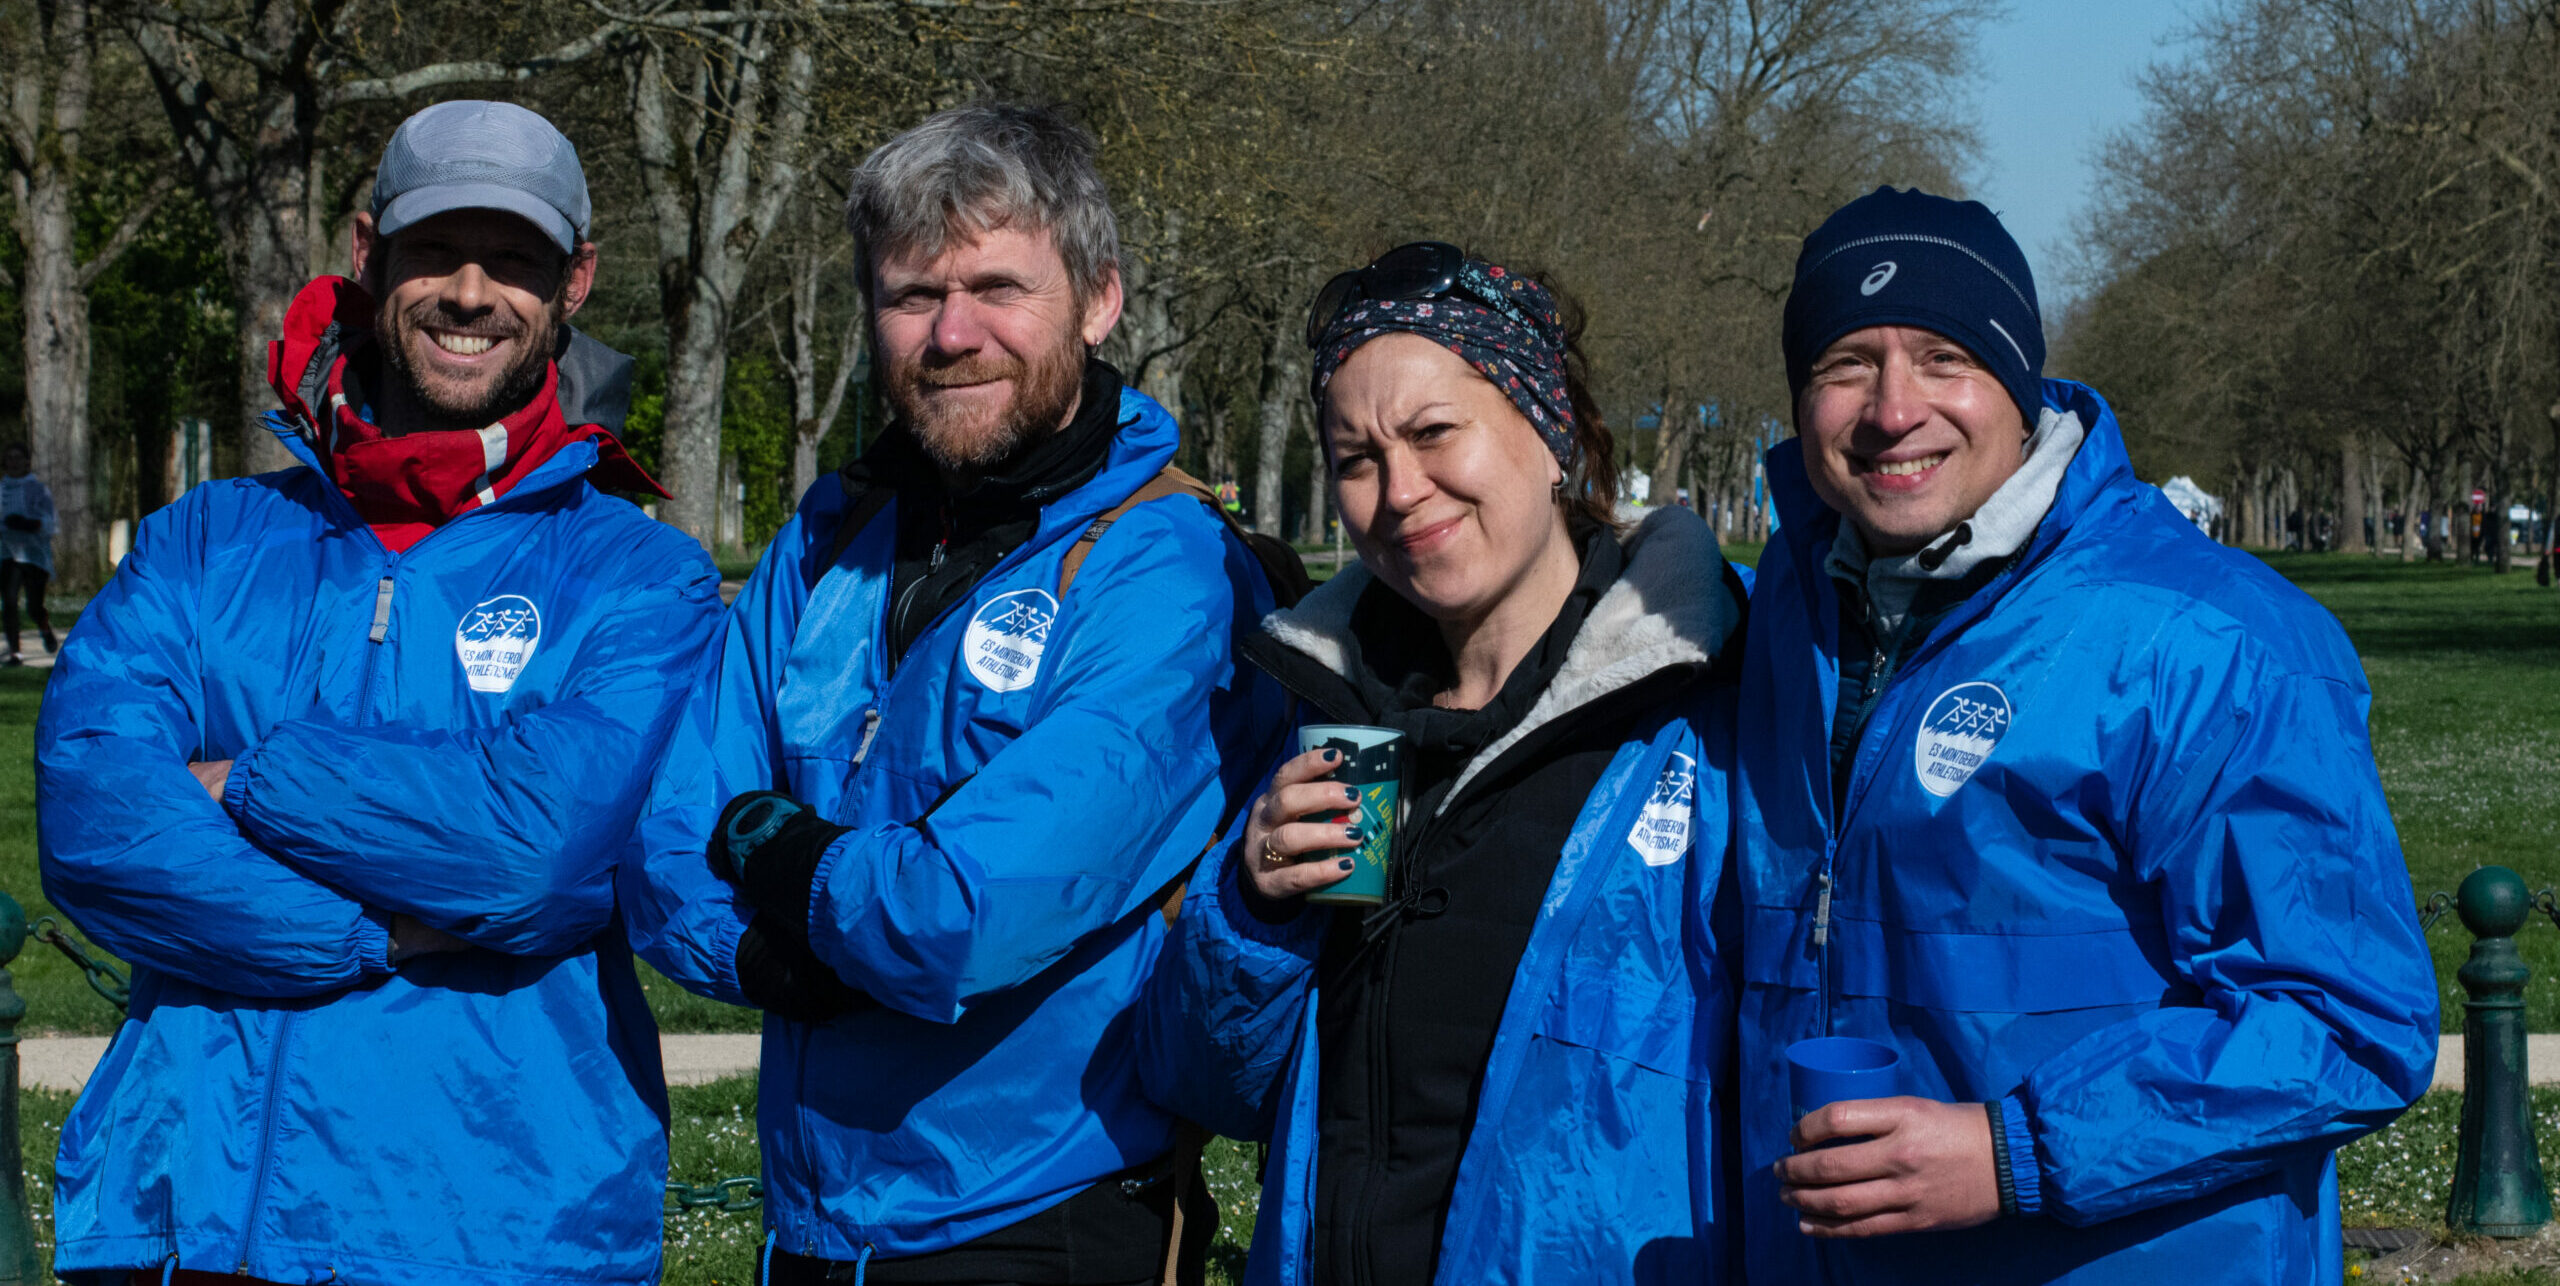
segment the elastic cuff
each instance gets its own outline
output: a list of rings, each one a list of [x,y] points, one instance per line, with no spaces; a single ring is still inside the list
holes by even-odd
[[[248,815],[247,785],[250,775],[247,769],[261,747],[252,746],[234,755],[219,804],[236,824],[245,822]]]
[[[390,956],[392,938],[390,930],[391,913],[366,907],[360,915],[350,936],[350,950],[364,976],[386,975],[395,971]]]
[[[747,1005],[743,980],[738,975],[736,962],[748,917],[753,914],[753,908],[738,906],[737,914],[717,917],[709,924],[710,940],[704,950],[703,963],[708,965],[713,998],[734,1004]]]
[[[1997,1100],[1995,1125],[2001,1151],[2005,1156],[2006,1190],[2013,1195],[2014,1214],[2034,1217],[2042,1212],[2041,1171],[2023,1100],[2016,1094]]]
[[[758,909],[774,913],[788,923],[805,926],[811,923],[815,884],[829,852],[848,834],[848,829],[828,823],[808,812],[793,818],[747,859],[741,883],[744,900]]]
[[[1234,935],[1245,941],[1264,946],[1287,949],[1313,937],[1321,918],[1310,913],[1314,909],[1302,898],[1275,900],[1262,897],[1242,878],[1240,862],[1232,849],[1222,852],[1217,859],[1221,872],[1217,891],[1218,909]]]

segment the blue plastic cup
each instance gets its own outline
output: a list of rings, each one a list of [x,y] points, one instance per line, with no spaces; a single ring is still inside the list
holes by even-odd
[[[1889,1097],[1898,1093],[1900,1056],[1892,1046],[1856,1037],[1822,1037],[1798,1041],[1786,1053],[1793,1110],[1797,1119],[1834,1102]]]
[[[1343,855],[1355,858],[1355,869],[1339,882],[1307,894],[1309,903],[1375,905],[1384,902],[1395,832],[1401,820],[1401,790],[1406,739],[1395,729],[1360,725],[1318,724],[1300,729],[1300,753],[1331,747],[1342,756],[1330,780],[1360,789],[1358,809],[1338,814],[1321,814],[1304,820],[1345,822],[1358,825],[1363,836],[1359,846]]]

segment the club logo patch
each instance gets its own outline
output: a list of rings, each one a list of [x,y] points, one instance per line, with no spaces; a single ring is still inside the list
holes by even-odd
[[[458,624],[455,639],[458,656],[471,691],[486,693],[508,692],[533,656],[541,638],[541,616],[538,608],[528,599],[515,595],[502,595],[481,602],[465,613]]]
[[[1914,762],[1919,784],[1933,795],[1946,798],[1964,785],[1993,751],[2012,723],[2012,706],[2004,691],[1990,682],[1974,681],[1953,686],[1934,699],[1924,717],[1915,742]]]
[[[1697,765],[1692,757],[1674,752],[1655,782],[1650,795],[1627,839],[1629,844],[1648,866],[1663,866],[1678,861],[1691,845]]]
[[[980,607],[969,622],[960,648],[968,671],[990,690],[1001,693],[1020,690],[1034,683],[1059,606],[1055,598],[1041,589],[1024,589],[997,596]]]

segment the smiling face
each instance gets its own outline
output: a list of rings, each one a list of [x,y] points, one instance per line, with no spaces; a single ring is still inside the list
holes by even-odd
[[[1087,298],[1080,298],[1048,231],[1003,226],[967,237],[955,235],[932,257],[912,252],[889,254],[875,266],[873,313],[886,397],[943,469],[968,473],[996,463],[1025,442],[1063,427],[1077,409],[1087,351],[1105,338],[1121,313],[1121,287],[1115,268]]]
[[[1795,409],[1810,482],[1823,501],[1853,524],[1874,554],[1908,554],[1971,517],[2023,464],[2026,432],[2021,412],[1998,379],[1963,346],[1924,328],[1894,325],[1859,329],[1831,343],[1815,361]]]
[[[561,324],[582,305],[592,284],[595,258],[591,243],[566,256],[548,236],[519,215],[490,210],[455,210],[423,220],[386,239],[375,232],[370,215],[357,214],[353,267],[377,299],[376,333],[389,369],[428,429],[480,428],[520,408],[541,388]]]
[[[1531,425],[1505,396],[1457,354],[1421,336],[1390,332],[1364,344],[1343,362],[1327,386],[1322,413],[1341,519],[1363,562],[1383,583],[1445,624],[1483,621],[1518,588],[1536,578],[1560,576],[1569,587],[1580,564],[1553,492],[1563,470]]]

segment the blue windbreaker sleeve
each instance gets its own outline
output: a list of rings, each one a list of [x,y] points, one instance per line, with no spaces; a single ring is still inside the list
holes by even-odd
[[[772,699],[778,666],[807,592],[801,563],[808,506],[776,535],[722,625],[709,668],[687,696],[617,875],[621,913],[633,950],[671,980],[691,992],[734,1005],[748,1005],[735,973],[735,951],[752,910],[741,903],[733,886],[711,874],[704,846],[726,801],[738,794],[779,786],[780,747]],[[823,478],[809,498],[813,507],[835,484]]]
[[[291,998],[331,992],[389,970],[387,920],[346,894],[285,866],[251,844],[185,766],[201,751],[203,700],[195,611],[205,487],[146,519],[122,568],[84,611],[49,681],[35,737],[40,871],[45,895],[96,941],[130,963],[247,998]]]
[[[1312,906],[1281,925],[1265,924],[1243,905],[1234,845],[1242,839],[1242,815],[1228,840],[1203,861],[1139,1009],[1138,1046],[1142,1082],[1150,1098],[1170,1112],[1231,1138],[1265,1141],[1271,1132],[1288,1057],[1300,1030],[1328,912]]]
[[[2173,969],[2197,990],[2197,997],[2097,1031],[2033,1069],[2018,1096],[2030,1121],[2045,1212],[2082,1225],[2198,1195],[2339,1146],[2392,1121],[2429,1086],[2438,1040],[2438,997],[2429,956],[2418,934],[2408,874],[2367,741],[2363,694],[2340,680],[2295,675],[2274,678],[2227,716],[2183,769],[2146,789],[2130,825],[2136,870],[2159,890]]]
[[[1212,699],[1234,679],[1230,650],[1237,595],[1223,529],[1197,512],[1177,521],[1161,503],[1132,509],[1096,543],[1061,613],[1039,680],[1046,691],[1023,732],[924,818],[836,818],[854,827],[821,859],[814,885],[808,938],[817,955],[849,983],[894,1009],[932,1021],[957,1021],[974,1000],[1033,978],[1092,933],[1147,905],[1199,855],[1199,842],[1175,843],[1177,832],[1203,836],[1215,830],[1222,810],[1220,747],[1212,731]]]
[[[709,561],[694,550],[668,578],[633,587],[613,601],[578,659],[570,685],[541,707],[494,728],[470,732],[381,726],[351,727],[319,719],[286,720],[236,760],[223,801],[245,834],[292,866],[374,906],[407,914],[483,948],[526,957],[579,952],[613,918],[613,873],[669,729],[718,625],[718,577]]]

